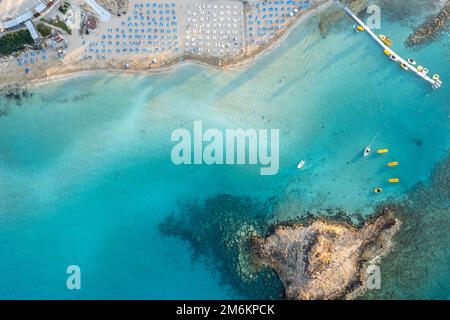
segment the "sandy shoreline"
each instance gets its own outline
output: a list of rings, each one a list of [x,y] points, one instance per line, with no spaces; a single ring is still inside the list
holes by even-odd
[[[63,67],[51,75],[38,76],[32,79],[20,80],[15,80],[8,82],[0,82],[0,91],[5,89],[45,84],[85,76],[90,76],[95,74],[104,75],[154,75],[173,71],[178,67],[189,65],[196,65],[217,70],[236,70],[247,66],[256,61],[261,57],[272,52],[278,48],[282,43],[300,24],[308,22],[317,13],[328,8],[334,4],[334,0],[323,0],[310,8],[296,18],[288,27],[286,31],[273,38],[271,42],[265,44],[245,55],[237,57],[232,57],[221,65],[211,63],[207,60],[215,60],[208,57],[194,59],[189,57],[184,57],[176,59],[170,60],[163,66],[159,66],[156,68],[133,68],[125,69],[117,67],[104,67],[98,66],[93,68],[89,63],[83,64],[79,62],[80,67],[72,69]]]

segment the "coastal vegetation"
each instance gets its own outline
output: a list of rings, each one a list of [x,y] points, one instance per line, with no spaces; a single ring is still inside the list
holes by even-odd
[[[40,22],[37,26],[37,29],[41,36],[46,37],[50,36],[52,31],[53,30],[49,27],[41,23]]]
[[[61,13],[66,14],[69,8],[70,8],[70,4],[66,2],[64,2],[58,9]]]
[[[33,45],[34,42],[30,34],[27,30],[20,30],[15,32],[7,34],[0,38],[0,55],[9,55],[13,53],[24,49],[28,45]]]
[[[72,31],[67,25],[64,21],[58,19],[54,19],[46,22],[57,27],[63,30],[69,34],[73,33],[72,32]]]

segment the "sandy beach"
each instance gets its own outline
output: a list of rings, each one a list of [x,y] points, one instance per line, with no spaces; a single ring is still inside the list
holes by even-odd
[[[260,56],[273,50],[300,24],[320,11],[334,5],[332,0],[313,1],[310,6],[287,20],[283,29],[275,31],[267,36],[263,35],[261,41],[250,43],[246,36],[242,37],[242,49],[232,52],[224,52],[216,54],[200,54],[196,51],[188,51],[184,46],[186,39],[179,38],[180,42],[178,50],[171,50],[142,55],[138,53],[127,53],[123,55],[111,53],[107,58],[96,59],[86,54],[90,44],[97,45],[99,37],[114,29],[118,30],[120,24],[124,24],[124,17],[113,16],[110,21],[103,23],[99,22],[96,30],[88,35],[81,35],[73,30],[71,35],[65,34],[68,44],[64,50],[65,54],[63,58],[55,54],[47,54],[47,59],[28,67],[17,63],[20,55],[10,56],[2,59],[7,62],[1,66],[0,81],[0,88],[21,86],[43,82],[56,81],[79,75],[97,73],[144,74],[166,72],[172,70],[178,65],[189,63],[193,63],[218,69],[228,70],[242,67],[247,65]],[[128,2],[128,12],[132,11],[131,7],[139,5],[142,1]],[[242,33],[247,33],[248,23],[247,18],[245,23],[237,29],[242,29]],[[245,7],[242,14],[251,17],[252,8]],[[183,11],[176,15],[179,21],[189,13]],[[182,0],[175,0],[175,6],[184,9]],[[185,24],[180,23],[182,28],[188,30]],[[221,5],[226,8],[226,1]],[[230,3],[241,2],[231,0]]]

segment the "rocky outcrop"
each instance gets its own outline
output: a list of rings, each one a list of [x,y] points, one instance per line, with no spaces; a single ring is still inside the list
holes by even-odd
[[[323,220],[316,220],[307,225],[277,226],[274,232],[265,238],[253,237],[251,247],[254,262],[259,265],[274,268],[285,287],[285,294],[287,299],[335,299],[352,298],[364,291],[367,267],[374,263],[390,250],[392,237],[398,229],[401,223],[395,216],[391,209],[385,208],[376,219],[367,222],[360,228],[344,223],[327,222]]]
[[[446,26],[447,22],[450,18],[450,0],[448,0],[446,4],[436,16],[429,17],[426,21],[415,30],[413,34],[410,35],[406,41],[406,45],[411,47],[412,46],[420,45],[428,42],[431,40]]]

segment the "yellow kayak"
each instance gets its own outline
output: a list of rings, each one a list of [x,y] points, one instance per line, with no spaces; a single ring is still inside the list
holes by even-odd
[[[387,181],[389,181],[389,183],[399,183],[400,181],[400,179],[396,178],[391,178]]]
[[[364,31],[365,30],[363,26],[359,25],[355,28],[359,31]]]
[[[392,167],[400,165],[399,164],[399,162],[395,161],[394,162],[390,162],[386,165],[389,167]]]
[[[389,149],[378,149],[377,153],[380,154],[384,154],[389,152]]]
[[[388,46],[392,46],[393,42],[390,38],[384,35],[379,35],[379,37],[383,43],[384,43]]]

